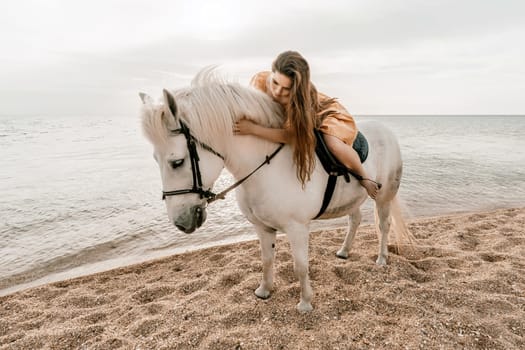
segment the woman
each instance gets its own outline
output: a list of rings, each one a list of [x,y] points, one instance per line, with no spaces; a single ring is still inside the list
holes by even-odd
[[[374,200],[379,189],[377,184],[368,178],[357,153],[352,146],[357,134],[357,128],[351,115],[336,100],[318,92],[315,87],[310,81],[310,71],[308,63],[297,51],[287,51],[280,54],[273,63],[271,72],[260,72],[253,77],[250,84],[267,94],[282,106],[285,112],[286,120],[282,129],[268,128],[254,123],[244,118],[235,124],[234,132],[239,135],[254,135],[278,143],[286,143],[291,145],[293,150],[293,158],[297,168],[297,176],[303,185],[308,181],[315,166],[315,136],[313,132],[315,127],[321,130],[328,148],[338,160],[348,168],[362,177],[360,183],[366,190],[369,196]]]

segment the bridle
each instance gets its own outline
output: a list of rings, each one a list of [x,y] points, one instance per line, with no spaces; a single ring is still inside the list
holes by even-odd
[[[171,134],[175,135],[178,134],[182,134],[185,136],[191,164],[193,183],[192,188],[179,190],[167,191],[162,191],[162,200],[165,200],[167,196],[172,196],[192,193],[199,194],[200,198],[205,198],[208,202],[217,196],[212,191],[203,189],[202,178],[199,163],[200,159],[197,150],[197,144],[206,150],[217,156],[223,160],[226,158],[209,146],[199,141],[193,136],[185,123],[180,120],[180,129],[171,130]]]
[[[162,191],[162,200],[166,200],[166,197],[192,193],[198,194],[202,200],[204,197],[208,203],[214,202],[218,199],[224,199],[226,194],[241,184],[263,166],[270,163],[270,160],[283,148],[284,144],[281,144],[273,153],[266,157],[264,162],[247,175],[230,186],[228,188],[217,194],[213,193],[210,189],[207,190],[203,188],[202,179],[199,163],[200,160],[197,149],[197,144],[199,146],[220,158],[224,161],[225,157],[208,145],[199,141],[192,135],[188,126],[183,121],[179,120],[180,125],[180,129],[171,130],[171,134],[175,135],[179,134],[183,134],[185,137],[191,163],[193,184],[192,188],[179,190],[167,191]]]

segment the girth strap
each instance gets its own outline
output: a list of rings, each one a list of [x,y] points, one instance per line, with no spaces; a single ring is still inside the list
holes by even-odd
[[[330,175],[328,179],[327,185],[324,196],[322,205],[320,210],[318,213],[314,218],[315,219],[319,218],[324,212],[328,206],[330,202],[335,189],[335,187],[337,180],[338,176],[332,175]]]

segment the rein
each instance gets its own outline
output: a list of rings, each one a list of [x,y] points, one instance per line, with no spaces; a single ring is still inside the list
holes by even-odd
[[[172,134],[182,134],[185,136],[191,164],[192,172],[193,184],[191,189],[187,189],[168,191],[162,191],[162,200],[165,200],[167,196],[172,196],[192,193],[199,194],[200,198],[206,198],[208,204],[220,199],[224,199],[226,194],[240,185],[244,182],[263,166],[270,163],[270,160],[274,158],[281,149],[283,148],[284,144],[281,144],[273,153],[266,157],[264,161],[260,165],[247,175],[216,195],[210,189],[206,190],[203,188],[202,179],[199,163],[200,160],[196,146],[197,144],[206,150],[217,156],[223,160],[225,160],[224,156],[217,152],[211,147],[199,141],[192,135],[187,125],[180,121],[181,128],[172,130]]]
[[[284,146],[284,144],[280,144],[278,148],[271,154],[266,156],[266,158],[263,163],[260,164],[260,165],[247,175],[216,195],[212,198],[208,199],[208,203],[212,203],[218,199],[224,199],[225,195],[232,190],[240,185],[244,182],[263,166],[267,164],[269,165],[270,164],[270,160],[274,158],[277,154]]]

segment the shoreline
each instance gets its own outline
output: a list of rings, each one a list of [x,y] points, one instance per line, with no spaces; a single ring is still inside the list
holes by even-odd
[[[258,240],[254,233],[249,237],[251,233],[243,233],[245,234],[214,241],[208,241],[204,243],[187,245],[174,248],[156,249],[148,253],[140,255],[130,255],[100,260],[93,260],[74,266],[60,268],[54,268],[46,272],[42,269],[34,269],[14,274],[0,281],[0,297],[28,289],[41,286],[47,284],[90,275],[155,260],[169,257],[173,255],[177,255],[184,254],[204,249]],[[450,216],[473,214],[480,212],[488,212],[507,209],[520,208],[518,207],[504,206],[481,210],[471,210],[450,212],[443,214],[434,214],[415,216],[410,216],[405,213],[404,214],[407,223],[419,220],[428,219],[438,219]],[[312,228],[309,234],[315,234],[319,232],[340,230],[346,228],[346,223],[343,222],[344,218],[326,220],[331,221],[330,225],[318,224],[324,220],[312,221]],[[373,214],[364,215],[359,230],[374,225],[374,219]],[[370,211],[373,207],[366,207],[365,212]],[[410,219],[406,219],[407,215]],[[277,235],[285,235],[281,233]]]
[[[394,247],[389,246],[389,261],[386,267],[375,266],[377,239],[374,225],[362,225],[358,231],[349,260],[336,259],[335,253],[344,239],[344,229],[319,230],[310,234],[310,275],[314,292],[314,311],[303,315],[296,312],[299,288],[293,269],[289,246],[284,235],[278,235],[275,268],[275,289],[268,300],[257,299],[253,293],[262,274],[258,243],[254,240],[209,247],[17,291],[0,297],[0,349],[31,348],[102,348],[106,349],[157,348],[263,349],[272,348],[300,349],[389,347],[394,348],[476,348],[517,349],[525,347],[525,208],[509,208],[490,211],[450,214],[406,220],[418,242],[413,249],[396,253]]]

